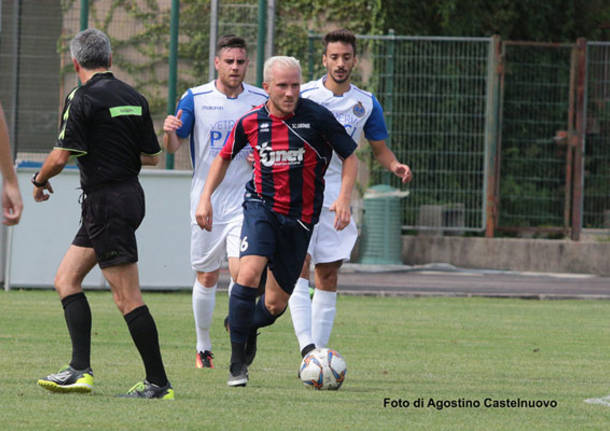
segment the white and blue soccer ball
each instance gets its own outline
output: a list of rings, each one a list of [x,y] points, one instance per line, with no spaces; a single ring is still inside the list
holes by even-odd
[[[318,390],[338,390],[344,382],[347,370],[346,363],[343,357],[336,350],[325,348],[313,349],[303,359],[300,366],[299,375],[301,380],[305,386]]]

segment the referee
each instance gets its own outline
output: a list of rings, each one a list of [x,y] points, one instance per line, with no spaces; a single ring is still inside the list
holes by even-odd
[[[35,173],[32,179],[34,200],[38,202],[48,200],[53,190],[48,180],[62,171],[70,156],[75,156],[80,170],[80,181],[83,192],[81,226],[60,265],[54,283],[61,300],[72,344],[72,358],[70,363],[58,372],[37,380],[40,386],[54,392],[90,392],[93,387],[93,375],[90,363],[91,325],[91,311],[82,287],[82,280],[97,263],[111,288],[115,303],[124,317],[134,342],[144,362],[147,379],[135,385],[123,396],[131,398],[153,398],[174,399],[174,392],[167,378],[161,356],[156,325],[142,298],[139,283],[137,262],[138,258],[135,232],[144,217],[144,194],[137,177],[142,165],[157,165],[160,151],[146,99],[132,88],[118,79],[108,70],[111,64],[111,50],[109,38],[100,30],[88,29],[77,34],[71,42],[70,47],[74,68],[83,85],[73,90],[66,99],[60,131],[55,147],[46,159],[40,171]]]

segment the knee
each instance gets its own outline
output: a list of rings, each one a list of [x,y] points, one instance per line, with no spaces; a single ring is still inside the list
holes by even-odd
[[[113,299],[118,309],[122,315],[125,315],[144,304],[142,297],[139,291],[136,293],[123,292],[115,289],[113,289]]]
[[[316,288],[318,288],[321,290],[332,291],[336,291],[338,279],[338,270],[333,268],[326,268],[318,272],[317,277],[318,284],[316,284]]]
[[[197,275],[197,279],[199,283],[205,287],[212,287],[217,284],[219,277],[219,271],[215,271],[211,272],[198,272]]]
[[[62,271],[58,271],[55,277],[54,281],[54,285],[56,290],[60,296],[62,298],[82,291],[81,284],[80,280],[77,280],[73,277]]]
[[[260,281],[261,273],[250,267],[246,267],[244,268],[240,267],[239,272],[237,278],[237,282],[243,286],[254,287],[258,287]]]
[[[273,316],[278,316],[282,314],[285,310],[287,306],[287,302],[286,301],[282,301],[278,299],[270,301],[268,301],[265,297],[265,306],[270,314]]]

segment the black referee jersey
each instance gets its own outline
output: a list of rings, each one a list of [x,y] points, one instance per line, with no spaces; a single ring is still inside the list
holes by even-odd
[[[81,186],[85,192],[90,191],[106,184],[120,182],[136,178],[141,168],[141,154],[155,155],[161,152],[160,147],[154,130],[147,100],[132,87],[114,77],[111,72],[95,73],[83,86],[74,89],[66,98],[60,131],[55,148],[67,149],[75,153],[80,171]]]

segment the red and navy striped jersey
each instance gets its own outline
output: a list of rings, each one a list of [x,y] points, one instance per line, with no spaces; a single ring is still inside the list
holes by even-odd
[[[245,199],[262,199],[273,211],[313,225],[317,222],[323,201],[324,183],[324,176],[334,150],[342,159],[351,155],[356,148],[356,144],[349,136],[330,111],[313,101],[301,98],[298,102],[294,114],[281,118],[271,115],[264,104],[246,114],[237,121],[219,155],[226,160],[232,159],[247,145],[252,146],[254,158],[254,170],[252,180],[247,183]]]

